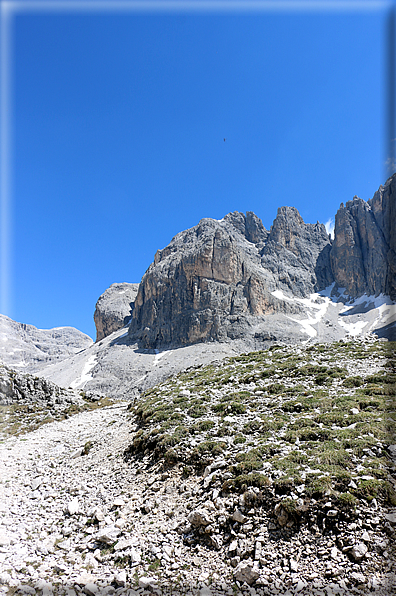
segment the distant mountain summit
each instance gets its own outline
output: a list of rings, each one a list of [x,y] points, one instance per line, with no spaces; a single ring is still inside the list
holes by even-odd
[[[36,373],[46,366],[58,362],[91,346],[93,342],[91,338],[77,329],[70,327],[60,327],[52,329],[39,329],[31,325],[17,322],[4,315],[0,315],[0,361],[13,369],[21,370],[28,373]]]
[[[131,319],[139,284],[135,283],[114,283],[99,297],[94,314],[94,319],[97,332],[96,341],[99,341],[112,333],[125,326]]]

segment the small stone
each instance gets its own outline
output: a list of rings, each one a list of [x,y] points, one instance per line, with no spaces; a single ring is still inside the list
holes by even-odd
[[[353,583],[358,584],[364,584],[366,583],[366,579],[364,575],[362,573],[356,572],[352,572],[350,576]]]
[[[136,545],[139,541],[135,538],[131,538],[127,539],[120,539],[114,547],[115,552],[116,551],[125,550],[131,547]]]
[[[124,500],[120,498],[116,498],[113,502],[112,508],[119,508],[124,506],[125,504]]]
[[[238,542],[237,540],[233,540],[230,544],[228,548],[228,553],[231,554],[235,553],[237,550],[238,546]]]
[[[128,552],[130,557],[131,565],[136,565],[140,563],[141,561],[141,556],[139,552],[137,551],[132,547]]]
[[[120,530],[114,526],[110,525],[103,528],[97,533],[96,538],[99,542],[102,542],[108,544],[114,544],[116,541],[120,533]]]
[[[297,572],[298,570],[298,562],[294,559],[291,558],[289,562],[291,572]]]
[[[12,579],[10,574],[8,572],[4,572],[0,574],[0,584],[3,585],[9,585],[10,580]]]
[[[351,553],[352,557],[357,561],[361,560],[366,554],[368,550],[367,546],[363,543],[359,543],[352,548]]]
[[[359,413],[359,409],[355,408],[351,408],[350,411],[351,414],[354,415],[358,415]]]
[[[2,547],[9,546],[11,542],[10,538],[5,532],[1,531],[0,532],[0,547]]]
[[[189,514],[188,519],[192,526],[206,526],[212,523],[208,515],[205,511],[197,509]]]
[[[230,562],[233,567],[237,567],[240,561],[240,556],[235,556],[230,559]]]
[[[138,583],[139,583],[139,587],[141,587],[145,589],[151,587],[156,587],[157,583],[157,579],[154,577],[142,576],[141,578],[140,576]]]
[[[257,580],[260,575],[258,569],[254,567],[252,561],[246,560],[248,561],[241,561],[238,565],[234,573],[234,576],[236,580],[241,582],[245,582],[249,585],[251,585]]]
[[[388,513],[390,514],[385,514],[385,519],[392,524],[396,524],[396,513]]]
[[[88,583],[84,586],[83,591],[89,596],[96,596],[96,593],[97,595],[99,591],[99,587],[96,584],[92,583]]]
[[[76,585],[84,586],[88,584],[93,583],[94,579],[95,579],[93,575],[85,571],[83,571],[80,576],[78,576],[75,580]]]
[[[173,550],[174,550],[172,546],[165,544],[163,547],[163,552],[169,556],[170,558],[173,554]]]
[[[78,513],[80,508],[79,509],[79,504],[77,498],[73,498],[68,504],[67,507],[67,511],[69,514],[70,515],[74,515]]]
[[[365,542],[369,542],[371,541],[370,534],[366,531],[365,531],[362,536],[362,540]]]
[[[43,477],[36,477],[38,478],[34,478],[31,482],[31,487],[33,491],[37,490],[40,485],[41,485],[43,481]]]
[[[211,545],[217,550],[219,550],[221,546],[222,542],[221,537],[218,535],[211,535],[210,538]]]
[[[98,507],[94,509],[93,517],[99,522],[104,520],[105,516],[103,511]]]
[[[122,570],[114,576],[114,582],[120,587],[125,587],[127,580],[126,571],[124,570]]]
[[[242,524],[246,522],[248,518],[244,515],[243,515],[239,509],[236,509],[233,514],[232,519],[237,522]]]
[[[20,592],[24,594],[33,595],[35,596],[36,595],[36,591],[33,587],[26,585],[20,585],[18,589],[18,592]]]

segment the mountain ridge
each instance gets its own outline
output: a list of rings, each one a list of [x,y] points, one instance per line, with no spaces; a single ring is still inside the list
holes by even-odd
[[[96,343],[86,336],[77,348],[63,352],[57,344],[40,351],[30,342],[20,345],[21,337],[10,334],[10,325],[22,330],[23,325],[3,317],[0,321],[8,341],[1,344],[0,358],[6,366],[27,372],[37,373],[65,388],[71,387],[113,397],[136,395],[172,375],[197,362],[205,363],[244,352],[268,348],[275,343],[286,345],[336,341],[368,333],[391,339],[396,337],[396,305],[385,291],[393,292],[394,284],[395,190],[396,174],[366,202],[358,198],[341,205],[336,217],[334,241],[328,234],[323,224],[306,224],[295,207],[280,207],[269,231],[254,213],[231,212],[219,221],[204,217],[197,225],[176,235],[168,246],[158,251],[139,285],[125,282],[111,285],[98,300],[94,316],[97,327]]]

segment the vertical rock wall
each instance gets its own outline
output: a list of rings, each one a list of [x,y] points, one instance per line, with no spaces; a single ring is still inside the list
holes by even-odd
[[[330,253],[330,259],[333,276],[339,287],[345,288],[348,295],[355,297],[363,294],[376,295],[381,293],[390,295],[392,299],[396,299],[396,175],[394,175],[377,191],[372,199],[367,202],[357,197],[341,206],[336,215],[335,222],[335,238]]]

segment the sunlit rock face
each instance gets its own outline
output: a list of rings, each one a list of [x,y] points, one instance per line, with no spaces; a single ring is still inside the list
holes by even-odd
[[[13,369],[31,373],[39,372],[45,366],[59,362],[68,357],[89,348],[93,343],[92,338],[72,327],[59,327],[51,329],[39,329],[32,325],[17,322],[4,315],[0,315],[0,363]]]
[[[198,225],[175,236],[167,247],[156,252],[154,261],[145,274],[139,287],[129,333],[140,339],[144,347],[151,348],[167,345],[183,345],[202,341],[234,339],[245,335],[258,318],[277,313],[301,313],[302,306],[282,298],[282,292],[305,296],[332,282],[329,255],[331,242],[323,224],[305,224],[297,210],[289,207],[280,208],[271,230],[267,231],[255,213],[229,213],[223,220],[202,219]],[[275,290],[281,290],[281,295],[274,295]]]
[[[110,286],[99,298],[96,304],[94,318],[97,334],[96,341],[99,341],[112,333],[125,326],[131,318],[138,289],[139,284],[129,283],[115,283]]]
[[[353,297],[365,294],[371,295],[386,294],[396,299],[396,174],[388,179],[385,185],[380,187],[372,199],[367,202],[357,197],[341,206],[336,215],[335,222],[335,239],[330,254],[331,265],[334,278],[339,286],[346,289],[346,294]]]

